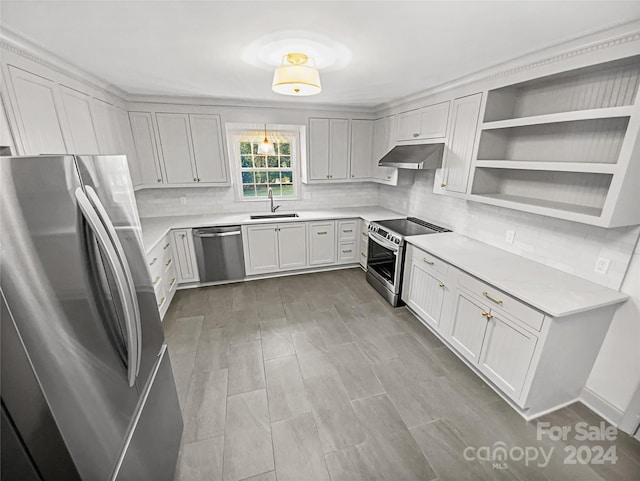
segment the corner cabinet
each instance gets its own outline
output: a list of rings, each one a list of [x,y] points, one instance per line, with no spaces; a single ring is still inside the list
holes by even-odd
[[[447,263],[430,253],[409,244],[407,249],[403,285],[402,297],[410,311],[428,328],[432,331],[475,372],[482,377],[524,417],[530,419],[558,408],[579,397],[600,349],[617,306],[609,305],[557,318],[549,316],[486,282]]]
[[[158,156],[158,150],[154,130],[153,121],[151,113],[145,112],[129,112],[130,123],[140,171],[142,185],[146,185],[163,184],[163,175]]]

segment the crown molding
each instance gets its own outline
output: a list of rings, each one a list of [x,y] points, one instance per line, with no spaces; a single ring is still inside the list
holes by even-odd
[[[232,98],[164,95],[130,94],[127,100],[132,103],[144,103],[190,105],[206,106],[210,107],[270,109],[279,109],[309,111],[329,111],[340,112],[361,113],[364,115],[372,115],[376,109],[372,106],[313,103],[299,103],[288,101],[260,101]]]
[[[90,73],[74,65],[33,42],[15,33],[1,25],[0,40],[0,48],[6,50],[22,57],[28,60],[70,77],[75,80],[80,81],[119,99],[125,103],[128,99],[128,93],[122,89],[101,79]]]
[[[443,84],[403,97],[398,98],[375,106],[374,111],[377,113],[403,105],[420,101],[439,93],[453,89],[471,86],[475,84],[493,81],[542,66],[602,50],[640,41],[640,21],[634,21],[626,24],[577,38],[518,57]]]

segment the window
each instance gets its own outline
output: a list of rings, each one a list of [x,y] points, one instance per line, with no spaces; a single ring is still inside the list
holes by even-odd
[[[270,126],[267,131],[267,136],[274,145],[274,155],[266,155],[258,153],[258,146],[264,138],[264,131],[247,129],[246,125],[241,127],[237,125],[228,130],[229,141],[232,145],[230,151],[234,153],[230,158],[235,176],[234,183],[236,187],[237,197],[241,200],[256,200],[267,197],[269,186],[272,190],[274,197],[287,198],[297,198],[298,188],[297,160],[298,156],[298,132],[290,130],[274,130]]]

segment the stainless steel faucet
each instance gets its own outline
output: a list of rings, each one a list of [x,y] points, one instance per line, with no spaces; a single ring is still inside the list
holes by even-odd
[[[268,197],[270,201],[270,208],[272,213],[276,211],[280,206],[281,205],[274,206],[273,199],[273,192],[271,187],[268,187]]]

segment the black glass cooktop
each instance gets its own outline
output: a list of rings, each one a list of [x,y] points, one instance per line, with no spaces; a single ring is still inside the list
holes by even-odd
[[[396,219],[379,221],[375,221],[375,223],[394,233],[404,236],[420,235],[444,232],[451,232],[450,230],[418,219],[413,217],[407,217],[409,218]]]

